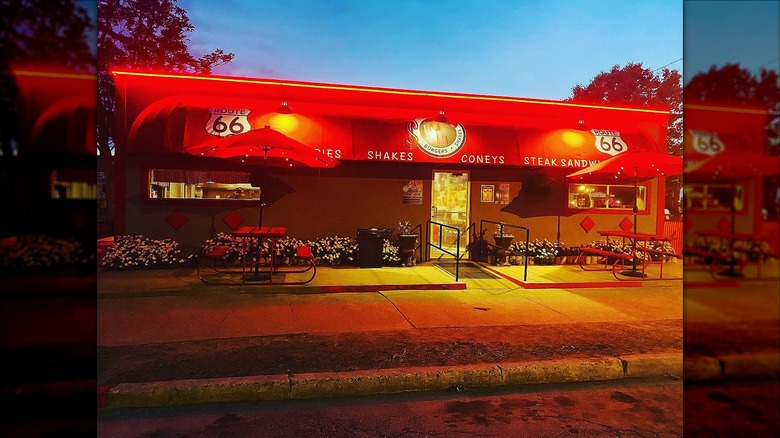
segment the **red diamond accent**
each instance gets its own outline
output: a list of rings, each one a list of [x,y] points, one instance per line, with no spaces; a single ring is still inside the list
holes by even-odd
[[[731,225],[729,220],[725,216],[718,221],[716,225],[718,229],[724,232],[726,232],[730,231],[730,227]]]
[[[592,230],[595,225],[595,223],[590,216],[586,216],[579,224],[583,230],[587,233],[588,233]]]
[[[233,230],[244,222],[244,218],[234,210],[230,212],[223,218],[223,222],[229,226]]]
[[[166,217],[166,221],[168,222],[170,226],[177,230],[183,226],[188,220],[188,219],[180,210],[176,210]]]
[[[693,226],[694,225],[692,220],[690,218],[686,217],[684,217],[683,224],[683,231],[687,233]]]
[[[624,218],[619,224],[619,226],[622,230],[627,232],[632,230],[633,228],[633,223],[628,217],[624,217]]]

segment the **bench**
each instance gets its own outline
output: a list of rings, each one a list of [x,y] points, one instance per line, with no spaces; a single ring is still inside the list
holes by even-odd
[[[577,262],[581,269],[586,271],[605,270],[609,270],[609,258],[611,257],[616,259],[613,263],[613,269],[619,262],[623,268],[626,260],[631,260],[632,256],[628,254],[598,249],[599,248],[583,246],[584,247],[580,247],[580,254],[578,255]],[[583,267],[584,255],[587,254],[591,254],[604,256],[604,268],[591,269]]]
[[[301,285],[306,284],[312,281],[316,275],[316,266],[314,257],[310,246],[298,246],[292,258],[301,262],[305,262],[305,268],[297,267],[298,268],[286,267],[276,267],[269,278],[269,284],[292,285]],[[311,274],[306,278],[294,281],[273,281],[273,274],[297,274],[309,272],[310,270]]]
[[[683,257],[693,257],[702,260],[702,266],[706,266],[714,280],[720,280],[716,272],[719,266],[726,265],[729,263],[730,259],[728,255],[718,252],[711,252],[705,249],[695,248],[696,247],[683,246]],[[741,272],[744,267],[744,263],[740,261],[739,264],[739,271]]]
[[[234,285],[242,283],[238,281],[230,281],[222,280],[216,281],[208,279],[204,274],[204,270],[208,269],[211,273],[218,274],[241,274],[240,270],[228,268],[224,260],[224,257],[229,249],[229,246],[220,245],[212,248],[202,256],[197,266],[196,271],[199,280],[205,284],[212,285]]]

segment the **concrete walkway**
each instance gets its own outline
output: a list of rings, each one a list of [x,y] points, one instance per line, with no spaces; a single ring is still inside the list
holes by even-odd
[[[120,407],[244,400],[332,396],[563,381],[598,380],[643,376],[682,375],[682,280],[647,283],[640,288],[525,289],[506,278],[461,280],[466,289],[449,288],[455,283],[450,275],[428,264],[411,268],[319,268],[315,283],[307,287],[275,286],[204,286],[190,269],[98,273],[98,373],[102,407]],[[346,286],[351,292],[317,293],[324,286]],[[408,289],[417,285],[439,285],[440,289]],[[381,287],[356,292],[365,285]]]

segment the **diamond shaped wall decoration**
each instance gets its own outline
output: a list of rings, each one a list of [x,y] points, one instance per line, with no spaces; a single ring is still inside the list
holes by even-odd
[[[729,232],[731,224],[729,219],[725,217],[722,217],[717,223],[716,225],[719,230],[725,232]]]
[[[691,219],[686,216],[683,220],[683,228],[684,232],[685,232],[689,231],[692,227],[693,225],[693,221],[692,223]]]
[[[583,230],[587,233],[588,233],[592,230],[595,225],[595,223],[590,216],[586,216],[579,224]]]
[[[228,225],[231,229],[235,229],[244,222],[244,218],[238,213],[234,210],[232,210],[223,218],[223,222]]]
[[[628,217],[624,217],[624,219],[619,223],[619,227],[624,231],[628,232],[633,230],[633,223]]]
[[[173,229],[177,230],[183,226],[189,219],[179,210],[175,210],[170,214],[166,217],[166,221]]]

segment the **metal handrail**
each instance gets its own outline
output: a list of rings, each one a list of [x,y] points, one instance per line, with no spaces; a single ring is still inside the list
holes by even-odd
[[[503,237],[505,227],[519,229],[525,231],[525,244],[524,253],[527,256],[523,258],[524,264],[524,275],[523,280],[527,282],[528,259],[527,254],[530,235],[530,228],[518,225],[482,219],[480,222],[480,240],[487,244],[490,247],[500,248],[499,246],[489,243],[485,238],[485,229],[484,224],[487,223],[494,224],[499,226],[499,237]],[[513,255],[520,255],[519,253],[512,251],[507,251]]]
[[[426,245],[437,249],[446,254],[453,256],[455,259],[456,267],[455,278],[456,282],[459,281],[460,236],[461,232],[459,228],[429,220],[426,220]],[[454,254],[442,247],[442,233],[441,231],[442,227],[454,230],[456,231],[456,253]],[[439,233],[438,246],[432,243],[431,244],[429,232],[431,225],[439,225]]]

